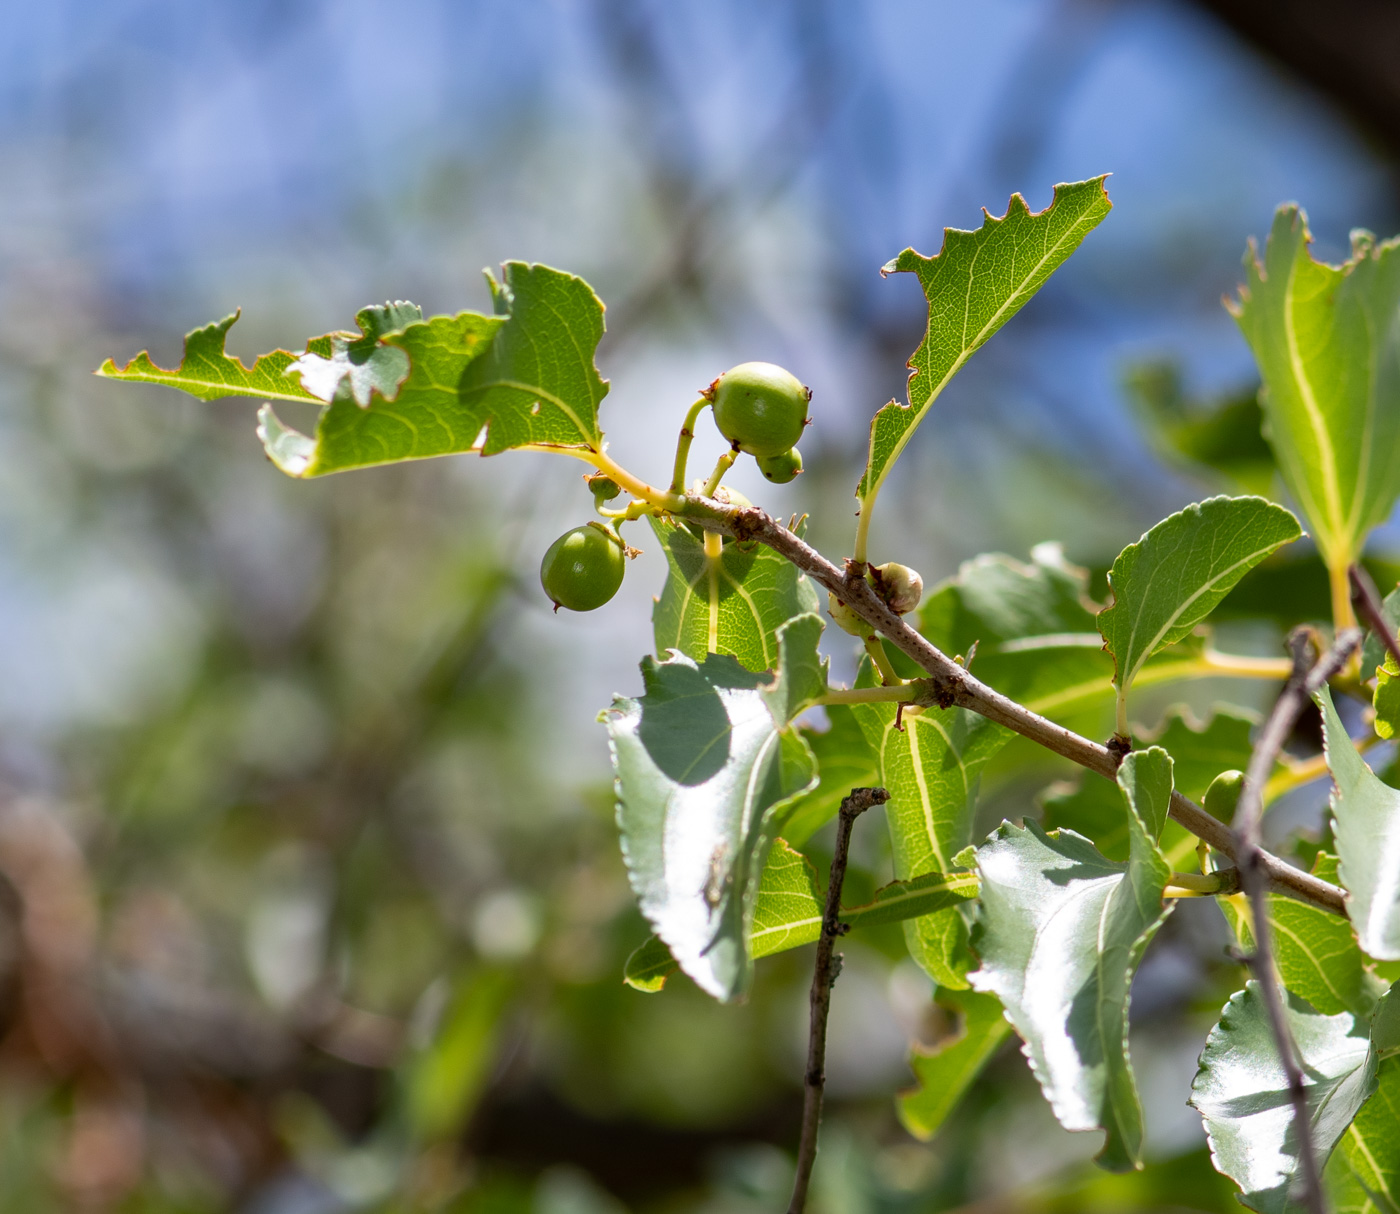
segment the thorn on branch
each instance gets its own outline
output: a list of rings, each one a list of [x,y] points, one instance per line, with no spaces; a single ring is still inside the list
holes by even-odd
[[[787,1214],[803,1214],[815,1158],[824,1092],[824,1063],[831,990],[841,968],[841,955],[834,952],[835,939],[849,931],[849,925],[840,921],[840,897],[848,861],[850,840],[855,819],[869,808],[888,802],[889,794],[884,788],[854,788],[843,801],[839,810],[836,845],[831,867],[810,995],[809,1045],[805,1081],[803,1116],[794,1188]]]

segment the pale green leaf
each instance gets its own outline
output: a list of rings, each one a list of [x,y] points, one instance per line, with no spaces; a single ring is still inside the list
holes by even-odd
[[[1377,681],[1373,697],[1375,716],[1373,725],[1376,735],[1383,739],[1392,739],[1400,730],[1400,668],[1396,665],[1394,657],[1386,653],[1382,664],[1375,669]]]
[[[1371,1018],[1371,1034],[1373,1043],[1380,1057],[1388,1058],[1400,1053],[1400,985],[1393,985],[1378,1001]]]
[[[757,959],[817,941],[820,935],[825,900],[810,862],[780,838],[772,846],[760,883],[749,940],[752,958]],[[905,882],[893,882],[879,889],[870,903],[840,909],[840,920],[854,929],[902,921],[970,901],[977,896],[978,882],[974,872],[930,874]],[[654,993],[678,967],[664,943],[655,935],[631,954],[624,973],[625,982],[637,989]]]
[[[1097,615],[1098,627],[1115,662],[1115,683],[1118,689],[1120,732],[1126,732],[1125,701],[1128,689],[1146,661],[1161,648],[1185,638],[1245,574],[1283,544],[1299,538],[1301,530],[1295,517],[1286,509],[1258,497],[1216,497],[1188,507],[1157,524],[1116,558],[1109,576],[1114,601]]]
[[[954,1034],[930,1050],[915,1047],[909,1061],[918,1086],[899,1094],[897,1106],[900,1119],[906,1129],[918,1139],[927,1140],[934,1135],[1011,1031],[999,1000],[994,996],[970,990],[954,991],[939,989],[935,1002],[958,1017],[958,1025]]]
[[[1377,1214],[1400,1214],[1400,1058],[1391,1057],[1379,1063],[1375,1093],[1366,1101],[1337,1146],[1332,1168],[1340,1163],[1351,1173],[1361,1192]],[[1339,1201],[1336,1208],[1340,1214],[1344,1206]]]
[[[1172,786],[1172,760],[1160,747],[1128,754],[1116,776],[1129,822],[1131,854],[1126,865],[1108,862],[1086,839],[1067,831],[1050,836],[1031,821],[1022,829],[1007,822],[975,852],[982,887],[973,943],[983,965],[969,976],[974,989],[997,995],[1025,1044],[1025,1054],[1061,1125],[1076,1131],[1105,1129],[1105,1143],[1097,1161],[1108,1170],[1126,1170],[1140,1163],[1143,1133],[1142,1113],[1127,1048],[1127,1014],[1131,980],[1148,942],[1166,917],[1162,894],[1171,871],[1155,842],[1166,819]]]
[[[729,655],[708,655],[701,664],[679,653],[662,662],[647,658],[641,663],[646,691],[640,699],[618,698],[602,718],[608,726],[617,780],[619,824],[629,876],[643,912],[686,972],[706,991],[726,1000],[745,993],[753,970],[747,942],[765,858],[789,800],[812,785],[816,764],[790,722],[826,683],[816,648],[822,627],[819,617],[806,614],[786,623],[779,632],[780,658],[778,676],[748,671]]]
[[[1262,262],[1252,241],[1245,258],[1247,281],[1231,309],[1252,349],[1264,382],[1261,400],[1267,422],[1266,431],[1289,490],[1302,509],[1329,568],[1343,570],[1357,558],[1370,531],[1389,517],[1400,489],[1400,334],[1394,320],[1400,307],[1400,249],[1395,240],[1377,244],[1369,232],[1352,232],[1352,257],[1340,267],[1318,263],[1310,256],[1306,215],[1294,204],[1277,211]]]
[[[968,710],[930,708],[921,712],[904,711],[900,729],[894,704],[866,704],[852,708],[876,755],[879,784],[891,794],[885,808],[890,833],[896,878],[904,881],[928,873],[946,873],[955,867],[954,857],[970,843],[982,767],[1010,738],[1009,731]],[[912,957],[938,985],[954,989],[966,989],[966,972],[972,961],[967,945],[967,927],[960,911],[952,909],[905,923],[905,935]]]
[[[368,407],[375,394],[387,400],[394,399],[409,370],[410,359],[405,351],[384,341],[388,336],[423,320],[420,308],[403,300],[363,309],[356,316],[361,335],[331,334],[331,349],[328,355],[309,348],[287,369],[287,374],[297,376],[305,389],[318,399],[328,403],[349,400],[362,407]]]
[[[1329,690],[1324,686],[1316,697],[1323,714],[1325,749],[1334,784],[1331,802],[1341,881],[1347,892],[1347,909],[1362,949],[1373,958],[1390,961],[1400,960],[1400,792],[1381,782],[1357,752],[1337,714]]]
[[[669,565],[664,588],[652,611],[656,652],[661,655],[673,648],[698,661],[708,652],[732,654],[750,671],[771,670],[777,662],[777,628],[795,615],[818,612],[820,603],[812,583],[790,562],[759,542],[724,541],[718,557],[707,557],[702,541],[681,525],[657,518],[650,520]],[[798,524],[797,535],[802,536],[806,525]]]
[[[908,249],[884,267],[884,273],[911,272],[917,274],[929,305],[928,332],[910,360],[909,406],[891,402],[877,413],[871,425],[869,460],[856,494],[867,517],[888,473],[938,396],[968,358],[1026,303],[1112,208],[1103,186],[1103,176],[1085,182],[1057,185],[1050,206],[1033,214],[1019,194],[1012,195],[1005,215],[998,220],[987,213],[978,231],[945,229],[941,252],[928,258]]]
[[[1257,986],[1253,981],[1231,997],[1207,1041],[1192,1089],[1191,1104],[1202,1114],[1215,1167],[1240,1185],[1243,1203],[1262,1214],[1288,1214],[1303,1208],[1297,1201],[1299,1166],[1288,1085]],[[1321,1164],[1325,1162],[1376,1084],[1376,1063],[1365,1022],[1346,1012],[1333,1015],[1320,1014],[1295,995],[1286,996],[1285,1017],[1301,1059],[1308,1100],[1312,1138]]]
[[[119,367],[109,358],[95,374],[110,379],[172,387],[206,401],[232,396],[247,396],[269,399],[317,402],[319,398],[288,373],[298,356],[285,350],[273,351],[258,358],[250,369],[224,351],[227,334],[241,314],[237,311],[222,320],[191,332],[185,338],[183,357],[179,368],[168,370],[155,365],[144,350],[123,367]],[[341,335],[328,335],[310,342],[308,348],[329,356],[333,338]]]
[[[829,725],[825,732],[804,728],[800,731],[817,759],[819,778],[819,786],[795,800],[784,825],[784,836],[794,847],[801,847],[818,830],[835,816],[843,800],[853,788],[877,786],[879,782],[875,756],[853,713],[848,708],[827,706]]]

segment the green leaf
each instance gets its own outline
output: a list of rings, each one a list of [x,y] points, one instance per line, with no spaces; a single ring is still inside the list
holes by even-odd
[[[1389,517],[1400,489],[1400,367],[1394,318],[1400,307],[1400,257],[1396,240],[1377,244],[1369,232],[1353,231],[1351,259],[1339,267],[1315,262],[1306,248],[1311,241],[1305,214],[1294,204],[1277,210],[1262,262],[1252,241],[1245,257],[1247,280],[1231,309],[1252,349],[1265,384],[1261,398],[1269,437],[1286,485],[1303,510],[1329,569],[1344,570],[1359,554],[1370,531]]]
[[[1315,697],[1323,713],[1324,745],[1334,784],[1331,802],[1341,881],[1347,892],[1347,909],[1362,949],[1373,958],[1391,961],[1400,959],[1400,792],[1383,783],[1357,753],[1334,707],[1329,689],[1324,686]]]
[[[929,1051],[916,1047],[909,1060],[918,1086],[899,1094],[897,1104],[900,1121],[914,1137],[926,1141],[934,1135],[1011,1031],[998,998],[973,991],[950,991],[939,988],[935,1002],[958,1017],[958,1031]]]
[[[287,374],[299,376],[303,387],[320,401],[330,402],[349,400],[363,408],[369,406],[376,393],[385,399],[393,399],[409,371],[410,359],[404,350],[385,343],[385,338],[408,326],[422,321],[421,309],[405,300],[360,310],[356,319],[362,335],[332,334],[329,356],[309,348],[287,369]]]
[[[316,401],[320,399],[287,373],[299,356],[284,350],[276,350],[258,358],[251,369],[224,352],[227,333],[242,313],[235,312],[222,320],[191,332],[185,338],[183,358],[178,368],[169,370],[156,366],[144,350],[120,369],[111,358],[105,361],[95,374],[110,379],[172,387],[206,401],[232,396],[247,396],[297,401]],[[328,335],[314,340],[307,347],[329,355],[333,338],[340,335]]]
[[[1371,1017],[1371,1034],[1373,1044],[1382,1058],[1388,1058],[1400,1052],[1400,986],[1394,985],[1378,1000]]]
[[[732,654],[750,671],[772,670],[778,659],[776,632],[779,626],[796,615],[818,612],[820,603],[813,585],[792,563],[761,543],[725,541],[717,558],[706,557],[703,543],[685,527],[655,517],[650,521],[668,561],[668,578],[652,612],[656,652],[661,655],[673,648],[699,662],[709,652]],[[797,535],[805,533],[805,524],[798,524]]]
[[[1386,652],[1383,663],[1376,669],[1376,685],[1373,697],[1375,716],[1373,725],[1376,735],[1383,739],[1392,739],[1400,728],[1400,669],[1391,655]]]
[[[1108,577],[1115,601],[1097,614],[1098,627],[1115,662],[1115,684],[1118,690],[1118,725],[1120,733],[1127,735],[1126,696],[1132,682],[1147,660],[1161,648],[1184,639],[1244,575],[1278,547],[1301,536],[1297,518],[1283,508],[1258,497],[1217,497],[1189,506],[1159,523],[1119,554]]]
[[[837,814],[842,801],[853,788],[876,786],[879,780],[875,756],[853,713],[849,709],[828,706],[829,728],[823,732],[802,728],[801,732],[818,762],[819,784],[813,790],[800,796],[793,804],[784,827],[784,836],[794,847],[801,847],[812,835]]]
[[[1169,712],[1165,723],[1155,736],[1134,737],[1135,748],[1142,749],[1154,744],[1166,750],[1173,758],[1174,787],[1199,803],[1213,779],[1222,771],[1245,768],[1252,754],[1250,731],[1256,719],[1235,710],[1221,707],[1204,725],[1193,724],[1188,712],[1179,708]],[[1046,830],[1068,828],[1092,840],[1105,857],[1117,861],[1127,860],[1129,833],[1119,791],[1113,783],[1085,771],[1074,784],[1060,783],[1051,786],[1041,798]],[[1167,821],[1158,843],[1177,868],[1177,859],[1195,852],[1195,838],[1173,821]]]
[[[1400,1058],[1389,1058],[1379,1063],[1376,1091],[1362,1107],[1337,1146],[1333,1166],[1340,1162],[1349,1170],[1374,1210],[1382,1214],[1400,1214]],[[1343,1206],[1337,1203],[1339,1214]]]
[[[775,841],[765,866],[755,904],[750,938],[750,953],[754,960],[816,941],[820,935],[825,899],[810,861],[780,838]],[[928,874],[907,882],[893,882],[879,889],[870,903],[841,909],[840,918],[853,929],[897,922],[968,902],[977,896],[978,883],[975,873],[963,872],[948,874]],[[652,992],[660,990],[668,977],[679,967],[660,938],[653,936],[630,955],[623,979],[636,989]]]
[[[1374,631],[1368,628],[1363,644],[1361,658],[1361,670],[1363,679],[1369,679],[1386,658],[1388,652],[1383,641],[1377,637]],[[1400,627],[1400,585],[1382,599],[1381,614],[1389,631],[1393,636]]]
[[[868,517],[885,478],[937,397],[970,356],[1025,304],[1112,208],[1103,186],[1104,176],[1079,183],[1056,185],[1051,204],[1042,212],[1032,213],[1019,193],[1012,196],[1005,215],[999,220],[984,212],[984,222],[976,232],[945,228],[943,250],[929,258],[907,249],[884,267],[882,273],[911,272],[918,276],[929,306],[928,332],[910,360],[909,406],[891,402],[878,412],[871,424],[869,460],[857,492],[863,519]]]
[[[928,873],[946,873],[955,867],[954,857],[970,843],[982,767],[1009,740],[1010,732],[967,710],[930,708],[922,712],[904,711],[901,728],[896,728],[897,714],[894,704],[857,705],[852,709],[876,755],[879,782],[891,795],[885,807],[890,833],[896,878],[906,881]],[[967,925],[957,908],[905,923],[905,936],[912,957],[939,986],[965,990],[972,959],[967,946]]]
[[[1304,1208],[1295,1200],[1299,1163],[1287,1082],[1256,982],[1230,998],[1203,1051],[1190,1102],[1202,1114],[1215,1167],[1240,1185],[1243,1203],[1262,1214],[1284,1214]],[[1364,1022],[1347,1012],[1325,1016],[1291,993],[1285,1003],[1285,1017],[1302,1062],[1310,1113],[1311,1135],[1321,1164],[1325,1162],[1376,1084],[1376,1062]]]
[[[639,699],[618,698],[602,718],[608,727],[617,780],[619,824],[629,875],[643,913],[689,975],[706,991],[726,1001],[746,992],[753,970],[747,942],[765,858],[790,798],[811,786],[816,770],[811,753],[790,722],[825,686],[825,673],[816,651],[823,624],[816,615],[802,615],[785,624],[779,631],[780,659],[778,676],[748,671],[729,655],[708,655],[702,664],[678,653],[666,661],[642,660],[645,694]]]
[[[1200,477],[1245,493],[1269,496],[1276,470],[1273,454],[1262,432],[1263,416],[1256,384],[1215,401],[1204,402],[1187,399],[1177,364],[1168,362],[1150,362],[1133,368],[1127,378],[1128,395],[1152,445],[1167,460]]]
[[[1368,969],[1350,923],[1346,919],[1303,902],[1278,895],[1269,895],[1268,902],[1276,966],[1283,985],[1325,1015],[1347,1011],[1359,1017],[1369,1017],[1385,987]],[[1253,934],[1247,916],[1235,910],[1235,899],[1222,899],[1219,903],[1230,921],[1242,948],[1254,948]],[[1338,858],[1319,851],[1312,868],[1313,875],[1332,884],[1338,883]]]
[[[969,976],[973,989],[998,995],[1025,1045],[1025,1053],[1058,1120],[1069,1130],[1106,1130],[1098,1162],[1107,1170],[1126,1170],[1140,1163],[1143,1133],[1142,1113],[1127,1048],[1127,1014],[1131,979],[1146,946],[1168,913],[1161,897],[1171,871],[1155,842],[1166,819],[1172,786],[1172,761],[1165,751],[1155,748],[1127,755],[1116,776],[1130,825],[1130,857],[1126,865],[1108,862],[1086,839],[1067,831],[1050,836],[1031,821],[1022,829],[1007,822],[975,852],[983,886],[973,941],[983,966]]]

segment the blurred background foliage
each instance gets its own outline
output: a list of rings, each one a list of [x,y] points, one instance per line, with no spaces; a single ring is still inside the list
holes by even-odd
[[[766,960],[747,1005],[722,1009],[679,978],[654,997],[621,986],[622,961],[648,932],[632,905],[614,836],[604,734],[592,721],[613,691],[632,692],[663,562],[648,551],[606,612],[552,617],[534,572],[548,540],[589,513],[575,472],[535,456],[453,459],[294,484],[263,461],[248,402],[199,403],[93,381],[91,368],[147,346],[168,365],[188,329],[244,307],[229,348],[244,356],[340,327],[368,301],[410,297],[431,313],[487,304],[478,270],[507,258],[545,261],[587,276],[609,305],[604,423],[626,464],[664,469],[682,410],[720,369],[749,358],[788,364],[815,389],[807,475],[782,490],[737,476],[737,487],[777,512],[811,510],[818,546],[844,552],[869,415],[902,386],[925,317],[916,284],[876,273],[904,245],[935,252],[943,225],[970,227],[1017,189],[1043,207],[1054,183],[1109,171],[1115,214],[945,396],[887,493],[873,547],[939,581],[972,554],[1062,539],[1071,558],[1100,570],[1148,524],[1209,490],[1271,487],[1247,350],[1218,301],[1235,283],[1244,242],[1285,198],[1307,205],[1322,256],[1342,256],[1350,226],[1396,231],[1400,110],[1394,14],[1384,5],[992,0],[985,3],[656,1],[58,0],[8,9],[0,45],[0,1148],[0,1211],[444,1211],[550,1214],[775,1210],[785,1203],[798,1116],[809,956]],[[851,939],[833,1011],[828,1122],[814,1199],[820,1212],[1233,1210],[1184,1102],[1203,1035],[1236,978],[1213,905],[1184,905],[1155,944],[1135,989],[1134,1038],[1154,1162],[1139,1176],[1107,1177],[1086,1164],[1098,1143],[1059,1131],[1012,1047],[935,1141],[918,1144],[899,1127],[889,1094],[909,1082],[906,1049],[950,1030],[894,929]],[[1271,652],[1278,621],[1326,612],[1320,566],[1300,558],[1264,567],[1224,607],[1235,647]],[[1059,769],[1014,746],[989,779],[987,819],[1028,814]],[[888,879],[882,829],[862,825],[852,896]],[[1323,792],[1314,785],[1273,815],[1277,829],[1315,826]],[[1197,709],[1261,694],[1215,684],[1187,695]]]

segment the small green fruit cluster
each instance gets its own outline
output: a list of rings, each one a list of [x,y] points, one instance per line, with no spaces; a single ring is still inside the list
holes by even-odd
[[[767,362],[748,362],[732,368],[717,378],[703,394],[712,402],[715,420],[720,432],[734,447],[755,457],[764,476],[773,483],[788,483],[802,471],[802,457],[795,449],[809,420],[807,411],[812,392],[787,370]]]
[[[907,614],[916,608],[922,596],[923,582],[918,572],[909,567],[893,562],[868,567],[868,578],[873,588],[882,600],[898,615]],[[875,630],[848,605],[834,595],[829,595],[828,610],[833,621],[847,633],[862,639],[872,636]]]
[[[623,580],[626,562],[625,546],[615,532],[600,523],[591,522],[564,533],[547,549],[542,562],[540,576],[543,589],[554,604],[556,612],[562,606],[574,611],[592,611],[607,603],[617,592]]]
[[[1244,773],[1238,770],[1229,770],[1217,776],[1208,788],[1203,801],[1204,808],[1213,816],[1227,823],[1232,822],[1245,782]]]

